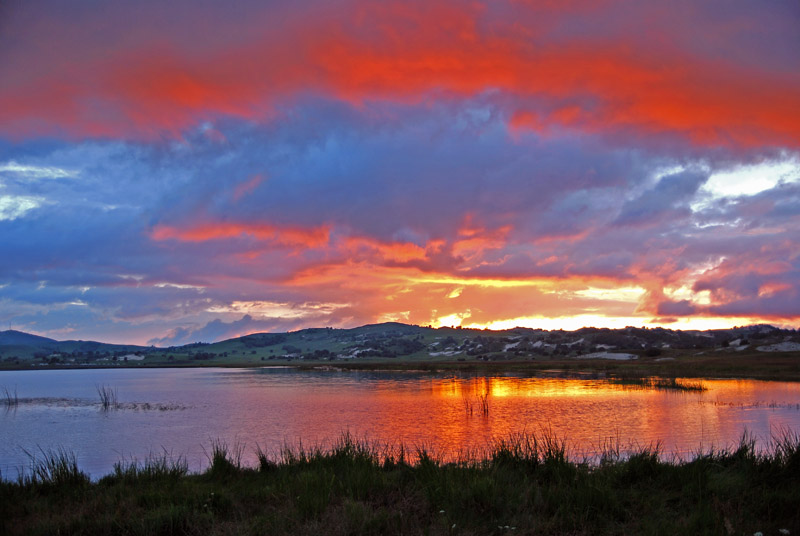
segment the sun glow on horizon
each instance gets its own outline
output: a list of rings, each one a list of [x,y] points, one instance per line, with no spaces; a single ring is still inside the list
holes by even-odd
[[[455,399],[475,403],[478,397],[486,395],[492,398],[502,398],[518,396],[543,398],[596,396],[600,389],[608,396],[626,396],[623,388],[610,384],[603,384],[593,380],[578,381],[574,379],[552,378],[484,377],[471,379],[467,381],[443,381],[435,382],[432,386],[432,391],[435,396],[446,399]]]
[[[617,329],[628,327],[641,327],[654,328],[658,327],[676,330],[696,330],[700,331],[716,329],[727,329],[738,326],[763,323],[763,320],[750,317],[684,317],[668,321],[638,316],[627,316],[621,317],[592,314],[583,314],[571,316],[554,317],[532,316],[520,317],[483,323],[466,323],[460,327],[471,329],[505,330],[519,327],[552,331],[557,330],[574,331],[586,327]]]

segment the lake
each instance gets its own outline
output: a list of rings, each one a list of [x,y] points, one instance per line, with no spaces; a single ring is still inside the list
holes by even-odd
[[[731,446],[747,431],[764,446],[772,433],[784,430],[800,431],[800,383],[741,380],[702,380],[707,390],[699,392],[636,388],[589,376],[557,377],[510,375],[479,375],[409,372],[302,371],[290,368],[234,369],[206,368],[198,369],[125,369],[0,371],[0,395],[4,387],[18,393],[18,405],[0,409],[0,469],[4,478],[14,478],[30,464],[29,453],[62,447],[75,453],[80,467],[96,478],[108,473],[119,459],[144,459],[151,453],[185,457],[193,472],[207,467],[207,454],[213,441],[244,446],[244,463],[255,465],[255,446],[276,455],[284,445],[328,445],[346,431],[357,438],[413,448],[421,445],[450,459],[466,451],[478,452],[510,434],[549,432],[566,439],[573,457],[592,456],[611,443],[624,447],[660,443],[666,453],[689,457],[700,449]],[[109,386],[117,391],[120,409],[103,411],[96,386]],[[483,413],[481,400],[484,395],[489,412]]]

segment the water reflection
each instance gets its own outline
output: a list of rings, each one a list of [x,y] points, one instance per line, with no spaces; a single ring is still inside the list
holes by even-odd
[[[573,456],[589,456],[611,444],[625,446],[661,443],[665,451],[688,455],[699,449],[732,444],[747,430],[762,440],[783,426],[800,431],[800,384],[741,380],[703,380],[707,391],[693,392],[632,388],[592,376],[557,377],[485,376],[397,372],[302,371],[291,369],[166,369],[136,370],[0,372],[0,385],[16,386],[20,401],[14,411],[0,413],[0,471],[9,478],[28,462],[20,449],[65,447],[77,453],[79,463],[95,475],[106,473],[122,457],[142,458],[163,450],[186,456],[193,471],[207,464],[203,449],[216,439],[245,445],[245,462],[255,463],[255,445],[275,453],[288,444],[328,444],[346,430],[356,437],[409,447],[424,446],[450,459],[466,451],[480,451],[497,440],[517,433],[549,433],[567,439]],[[96,384],[110,385],[118,390],[121,407],[118,411],[99,411]],[[150,408],[180,408],[180,411],[157,411]]]

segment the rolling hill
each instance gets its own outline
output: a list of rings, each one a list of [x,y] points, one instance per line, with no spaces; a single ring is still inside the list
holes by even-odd
[[[576,359],[622,360],[645,359],[664,361],[679,356],[756,356],[769,353],[800,354],[800,335],[794,330],[785,330],[765,325],[702,332],[628,327],[623,329],[587,328],[569,332],[518,328],[500,331],[426,327],[396,323],[381,323],[349,329],[313,328],[285,333],[256,333],[214,343],[198,343],[166,348],[111,344],[92,341],[60,341],[16,331],[0,331],[0,365],[7,368],[37,366],[112,366],[125,364],[158,366],[249,365],[309,362],[387,362],[391,360],[404,362],[549,361]]]
[[[23,346],[36,346],[57,343],[56,340],[26,333],[14,330],[8,330],[0,332],[0,346],[16,345]]]

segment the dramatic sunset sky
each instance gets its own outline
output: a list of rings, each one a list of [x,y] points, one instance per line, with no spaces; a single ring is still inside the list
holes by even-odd
[[[75,1],[13,0],[0,3],[0,326],[57,338],[166,345],[215,340],[255,332],[394,321],[433,326],[557,328],[647,326],[700,329],[764,322],[791,327],[800,326],[800,4],[795,0],[630,1],[604,0],[226,2],[189,0]]]

